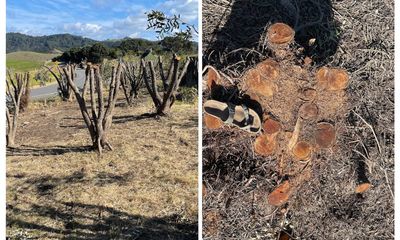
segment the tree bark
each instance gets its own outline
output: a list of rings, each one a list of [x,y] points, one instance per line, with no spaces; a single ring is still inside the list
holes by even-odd
[[[144,67],[143,75],[145,84],[148,91],[150,95],[151,96],[156,108],[158,109],[161,105],[161,97],[154,92],[153,85],[153,81],[155,81],[155,79],[149,77],[148,73],[147,72],[146,67]],[[142,61],[143,66],[146,66],[143,58]],[[154,74],[151,75],[154,76]],[[150,62],[149,65],[150,67]],[[151,71],[151,66],[150,69]]]
[[[81,113],[85,123],[88,128],[93,145],[95,144],[96,140],[96,132],[88,111],[84,97],[81,94],[75,84],[72,80],[71,78],[67,78],[70,86],[74,93],[80,108]],[[89,70],[85,72],[87,73],[85,81],[88,82],[90,77],[90,66],[88,66]],[[64,71],[66,71],[65,68]]]
[[[29,74],[25,73],[24,75],[20,74],[15,74],[15,79],[12,79],[11,75],[12,74],[8,73],[9,79],[6,79],[6,111],[7,126],[6,139],[7,143],[6,143],[8,147],[13,147],[15,144],[15,137],[17,129],[18,121],[19,114],[21,106],[21,96],[25,93],[27,85],[29,81]],[[11,118],[10,107],[12,112],[12,116]]]
[[[161,78],[163,82],[163,86],[165,87],[164,80],[165,82],[167,78],[172,80],[168,83],[168,88],[163,90],[163,98],[159,95],[156,84],[156,75],[152,61],[148,61],[148,66],[150,70],[150,77],[148,74],[146,68],[144,68],[144,80],[148,91],[153,101],[156,108],[156,115],[164,115],[168,113],[175,100],[175,93],[177,90],[181,81],[185,75],[190,61],[186,59],[186,62],[183,68],[179,74],[179,58],[174,54],[173,58],[170,65],[167,76],[164,75],[162,64],[159,63],[159,67]],[[146,66],[144,60],[142,59],[143,66]],[[161,61],[161,58],[158,59]]]
[[[71,65],[69,63],[66,67],[61,70],[59,66],[57,66],[57,69],[60,76],[57,76],[57,74],[50,67],[46,66],[44,66],[53,76],[56,80],[58,84],[59,92],[59,94],[63,101],[73,101],[73,97],[72,90],[68,82],[68,78],[67,75],[73,80],[71,81],[75,81],[76,74],[75,71],[75,65]],[[63,70],[66,69],[66,71]]]
[[[111,126],[112,122],[113,111],[116,103],[118,90],[121,83],[122,65],[120,62],[117,68],[113,67],[111,81],[109,84],[109,94],[107,103],[107,107],[104,102],[104,94],[103,79],[102,79],[99,67],[88,64],[86,72],[86,78],[83,91],[80,92],[72,80],[69,74],[67,74],[69,85],[74,92],[77,100],[84,120],[89,130],[92,142],[93,148],[98,150],[99,154],[101,155],[104,149],[114,150],[113,149],[107,138],[107,132]],[[90,90],[90,103],[91,119],[84,95],[88,86]],[[64,73],[68,70],[64,69]]]
[[[120,85],[122,86],[124,95],[128,105],[131,106],[138,95],[138,91],[140,88],[142,84],[143,76],[143,66],[141,61],[138,67],[137,67],[132,63],[128,62],[124,62],[123,65],[123,73],[121,74],[121,78]]]
[[[175,93],[177,90],[181,81],[185,75],[189,64],[190,62],[191,61],[187,60],[180,74],[178,75],[179,60],[176,58],[174,58],[174,69],[172,77],[172,81],[166,94],[164,94],[163,103],[157,112],[160,115],[164,115],[168,113],[172,105],[175,100]]]
[[[11,147],[13,147],[15,144],[14,140],[15,138],[15,132],[13,122],[12,122],[8,107],[6,107],[6,110],[7,126],[6,142],[6,146]]]

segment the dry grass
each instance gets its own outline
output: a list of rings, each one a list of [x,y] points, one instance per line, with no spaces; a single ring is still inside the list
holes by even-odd
[[[15,149],[7,149],[7,235],[13,239],[24,239],[29,237],[37,239],[171,239],[197,239],[197,106],[178,102],[172,109],[172,113],[169,117],[155,118],[141,115],[153,111],[151,101],[147,96],[139,99],[133,108],[123,107],[122,98],[116,109],[109,139],[115,150],[104,153],[100,158],[96,152],[89,151],[90,138],[79,111],[77,103],[52,102],[45,105],[37,103],[29,110],[22,114],[16,140],[21,145]]]
[[[255,138],[246,133],[228,128],[212,131],[204,129],[203,147],[204,179],[207,189],[207,194],[203,206],[205,226],[204,239],[278,239],[280,232],[286,231],[295,239],[392,239],[394,232],[394,202],[393,194],[394,160],[393,152],[394,136],[394,40],[393,1],[342,1],[332,2],[325,0],[272,1],[252,0],[246,1],[205,0],[203,4],[204,62],[214,66],[238,85],[245,70],[253,67],[262,60],[272,56],[264,40],[267,27],[273,22],[282,21],[294,26],[297,11],[286,11],[296,3],[302,10],[298,23],[316,22],[310,29],[303,32],[304,39],[314,35],[317,46],[306,49],[305,53],[313,56],[315,60],[313,67],[317,68],[323,65],[345,68],[349,73],[351,81],[347,90],[348,106],[334,121],[340,130],[335,150],[323,152],[319,155],[320,164],[315,164],[312,170],[313,178],[303,185],[283,208],[273,208],[267,204],[267,196],[281,180],[274,168],[275,159],[256,156],[251,146]],[[374,187],[362,195],[354,193],[360,162],[366,165],[366,174]],[[314,16],[322,11],[326,14],[322,19]],[[228,89],[228,93],[233,94],[231,99],[236,100],[235,93]],[[303,60],[304,54],[298,54],[299,61]],[[371,130],[371,125],[376,133],[376,138]],[[295,39],[301,44],[302,37]],[[203,97],[208,98],[207,91]]]

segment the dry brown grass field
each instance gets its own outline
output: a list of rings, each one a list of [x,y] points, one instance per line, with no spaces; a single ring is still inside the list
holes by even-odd
[[[153,111],[151,99],[146,95],[139,98],[133,107],[125,107],[122,97],[117,104],[109,137],[115,151],[104,152],[100,158],[97,152],[89,151],[90,137],[76,102],[49,101],[45,104],[41,102],[32,103],[29,110],[21,114],[16,138],[17,148],[7,150],[7,236],[11,239],[197,239],[197,104],[190,104],[179,102],[174,105],[169,116],[157,118],[142,115]]]

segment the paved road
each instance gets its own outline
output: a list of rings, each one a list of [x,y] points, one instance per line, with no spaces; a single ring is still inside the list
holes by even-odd
[[[58,84],[51,84],[51,85],[43,87],[36,88],[31,90],[31,94],[30,95],[32,99],[42,99],[47,98],[52,96],[56,96],[58,93]],[[82,88],[84,83],[85,77],[85,70],[83,69],[78,68],[76,71],[77,76],[75,82],[78,88]]]

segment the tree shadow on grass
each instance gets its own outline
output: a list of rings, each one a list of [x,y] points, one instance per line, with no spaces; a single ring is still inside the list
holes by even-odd
[[[56,202],[51,205],[42,205],[32,204],[29,211],[25,210],[9,205],[7,207],[7,226],[8,230],[15,228],[22,228],[26,230],[35,230],[41,234],[41,237],[62,237],[62,239],[151,239],[174,239],[178,240],[191,239],[197,239],[197,223],[184,220],[180,215],[172,215],[161,217],[146,217],[139,215],[133,215],[115,208],[98,205],[85,204],[76,202]],[[27,215],[42,219],[43,221],[36,221],[26,218],[18,217],[18,215]],[[45,224],[50,222],[51,225]],[[60,224],[53,224],[55,222]]]
[[[171,129],[173,128],[186,129],[197,128],[198,126],[198,119],[197,117],[193,117],[187,120],[183,120],[179,122],[173,121],[175,122],[168,122],[166,125],[170,127]]]
[[[204,61],[204,65],[213,65],[219,69],[227,67],[228,65],[240,62],[247,64],[257,63],[263,55],[268,55],[266,35],[267,29],[272,23],[282,22],[287,24],[293,28],[296,32],[295,39],[296,43],[303,47],[307,56],[312,56],[315,62],[323,62],[335,53],[338,47],[339,37],[337,24],[334,20],[331,0],[235,0],[230,3],[231,12],[225,22],[212,23],[206,24],[205,28],[214,28],[212,32],[212,36],[205,40]],[[315,39],[315,43],[310,45],[310,39]]]
[[[15,197],[7,200],[7,226],[9,237],[14,240],[12,233],[18,233],[21,228],[26,232],[35,232],[34,236],[40,239],[46,238],[57,239],[179,239],[197,239],[197,222],[187,220],[181,216],[176,214],[160,217],[151,218],[139,215],[135,215],[107,206],[70,201],[61,201],[56,199],[54,193],[75,184],[85,185],[90,184],[101,186],[108,184],[126,184],[134,174],[133,170],[120,174],[114,174],[110,172],[100,172],[94,176],[88,175],[83,168],[65,176],[54,176],[50,175],[30,177],[21,183],[15,193]],[[41,201],[37,202],[29,202],[29,198],[17,197],[27,191],[33,192]],[[15,174],[7,177],[25,178],[30,175]]]
[[[154,113],[146,113],[144,114],[138,115],[118,116],[114,116],[113,119],[113,124],[119,124],[134,121],[140,120],[147,119],[155,118],[156,120],[158,118],[158,114]]]
[[[82,117],[78,116],[80,117],[65,117],[61,119],[63,120],[82,120]]]
[[[35,176],[27,178],[27,175],[23,173],[19,173],[7,174],[7,178],[24,179],[24,182],[20,183],[19,190],[20,193],[30,189],[41,197],[46,195],[50,196],[54,194],[56,190],[62,189],[69,186],[70,184],[74,184],[78,183],[83,184],[92,184],[95,186],[105,186],[109,184],[127,185],[134,175],[134,171],[130,171],[123,173],[116,174],[111,172],[104,171],[100,171],[93,176],[90,177],[86,174],[84,166],[83,168],[72,173],[64,176],[60,176],[45,174],[39,176]]]
[[[93,150],[93,146],[59,146],[41,147],[25,145],[21,145],[21,146],[10,148],[12,147],[8,147],[6,153],[7,156],[38,156],[57,155],[61,155],[67,153],[71,153],[88,152]]]
[[[77,130],[83,129],[87,129],[88,128],[84,125],[80,125],[74,124],[76,125],[61,125],[58,127],[63,128],[73,128]]]
[[[86,184],[91,184],[95,186],[105,186],[109,184],[114,184],[122,186],[127,184],[131,181],[135,174],[136,173],[132,170],[122,173],[116,173],[104,171],[99,171],[94,175],[88,175],[86,172],[85,167],[83,167],[79,170],[75,171],[70,174],[66,175],[42,174],[38,176],[36,175],[28,175],[23,172],[19,172],[7,173],[6,177],[9,179],[20,179],[24,181],[19,184],[18,192],[22,192],[26,190],[30,189],[34,192],[39,195],[53,195],[53,191],[57,189],[61,189],[67,187],[71,184],[77,184],[75,183]]]

